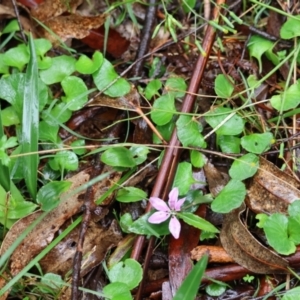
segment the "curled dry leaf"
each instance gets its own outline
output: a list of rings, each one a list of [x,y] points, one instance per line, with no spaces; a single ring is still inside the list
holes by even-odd
[[[222,245],[226,251],[237,263],[255,273],[263,274],[278,273],[288,273],[288,261],[271,251],[256,240],[251,234],[243,223],[240,218],[246,207],[244,203],[240,207],[227,214],[224,219],[223,225],[220,233],[220,237]]]
[[[260,158],[260,166],[256,174],[249,185],[247,192],[246,204],[252,210],[258,213],[262,212],[267,213],[286,213],[289,204],[298,199],[300,199],[300,182],[293,177],[277,168],[275,165],[263,158]]]

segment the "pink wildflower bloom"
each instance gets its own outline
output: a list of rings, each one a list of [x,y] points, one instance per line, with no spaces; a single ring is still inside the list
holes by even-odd
[[[181,225],[179,221],[176,217],[176,212],[181,210],[181,207],[186,199],[187,198],[178,199],[179,191],[177,186],[170,191],[169,195],[168,206],[162,199],[155,197],[150,197],[149,201],[154,208],[158,211],[153,214],[148,218],[148,222],[156,224],[162,223],[171,217],[169,224],[169,229],[174,238],[178,239],[181,229]]]

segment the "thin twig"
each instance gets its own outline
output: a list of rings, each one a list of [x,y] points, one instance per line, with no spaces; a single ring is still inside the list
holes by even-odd
[[[22,25],[21,22],[19,13],[17,4],[15,0],[12,0],[12,2],[14,9],[17,20],[20,30],[21,36],[25,44],[27,44],[27,39],[25,33],[24,35],[24,30]]]

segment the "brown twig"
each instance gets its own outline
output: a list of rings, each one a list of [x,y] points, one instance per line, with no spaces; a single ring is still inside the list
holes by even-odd
[[[20,29],[21,35],[22,38],[25,44],[27,44],[27,40],[25,35],[24,32],[23,27],[21,22],[19,13],[16,1],[14,0],[12,0],[12,2],[14,9],[18,24]]]

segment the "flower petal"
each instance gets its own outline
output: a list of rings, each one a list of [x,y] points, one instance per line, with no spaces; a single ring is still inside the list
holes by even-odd
[[[169,199],[168,202],[171,209],[174,210],[175,210],[175,207],[176,203],[178,200],[179,191],[177,187],[175,187],[170,191],[169,195]]]
[[[169,224],[169,229],[174,238],[177,239],[179,238],[180,231],[181,229],[181,225],[178,219],[174,216],[172,216]]]
[[[175,209],[176,211],[180,211],[181,210],[181,206],[182,206],[186,199],[187,198],[183,198],[179,200],[175,203]]]
[[[157,197],[150,197],[149,202],[150,200],[151,205],[156,209],[160,211],[167,212],[171,211],[170,210],[170,209],[166,203],[161,199]]]
[[[151,223],[156,224],[161,223],[165,221],[169,218],[170,214],[169,212],[158,211],[153,214],[148,218],[148,222]]]

